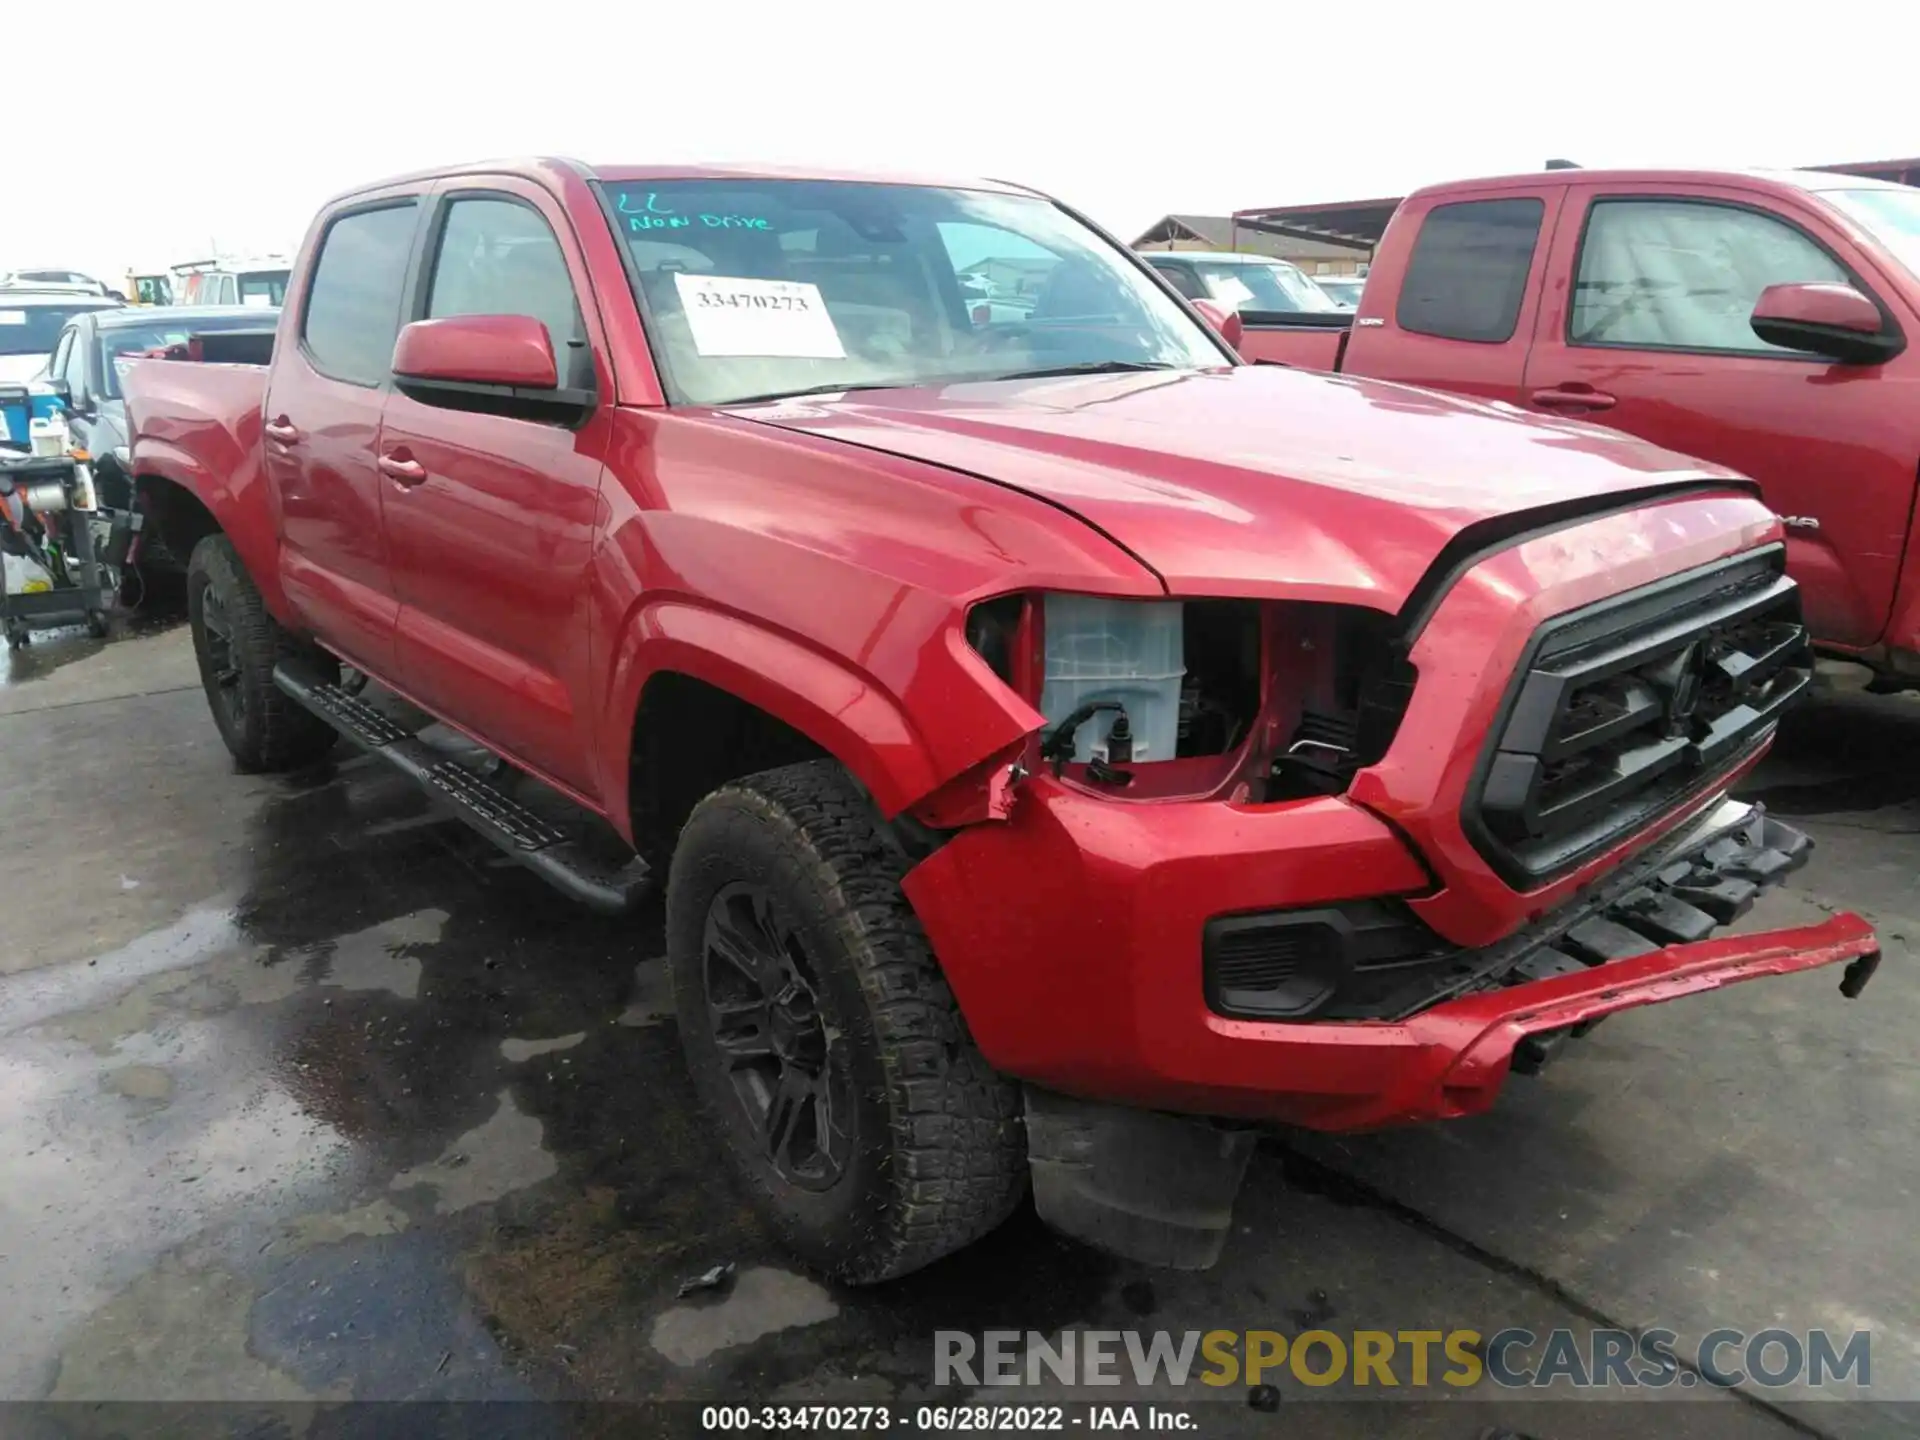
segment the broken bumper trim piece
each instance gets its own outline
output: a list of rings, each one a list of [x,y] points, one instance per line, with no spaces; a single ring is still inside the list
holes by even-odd
[[[1582,1027],[1617,1011],[1670,1000],[1740,982],[1852,961],[1842,989],[1854,994],[1879,961],[1878,939],[1870,925],[1858,915],[1842,914],[1820,925],[1678,945],[1571,974],[1449,1002],[1407,1022],[1422,1049],[1444,1064],[1416,1067],[1393,1096],[1382,1095],[1365,1123],[1374,1125],[1469,1114],[1486,1108],[1512,1068],[1516,1050],[1526,1039]]]

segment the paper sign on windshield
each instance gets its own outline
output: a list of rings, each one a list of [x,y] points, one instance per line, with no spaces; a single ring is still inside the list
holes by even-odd
[[[674,277],[694,345],[701,355],[836,359],[845,358],[845,351],[817,286],[799,282],[677,273]]]
[[[27,322],[26,312],[22,310],[0,310],[0,325],[24,326]]]
[[[1254,298],[1253,291],[1235,276],[1215,276],[1211,281],[1214,297],[1238,309]]]

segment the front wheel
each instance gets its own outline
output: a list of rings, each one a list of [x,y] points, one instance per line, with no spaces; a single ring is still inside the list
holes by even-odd
[[[856,1284],[907,1274],[971,1242],[1000,1224],[1024,1194],[1027,1175],[1017,1085],[996,1074],[979,1054],[899,883],[904,869],[863,792],[831,761],[771,770],[725,786],[695,807],[673,854],[667,896],[667,940],[682,1041],[696,1090],[756,1210],[788,1247],[824,1273]]]
[[[273,671],[280,659],[301,658],[328,668],[333,663],[275,622],[227,537],[217,534],[204,537],[193,549],[187,572],[188,613],[198,666],[215,724],[241,770],[252,772],[284,771],[315,762],[333,748],[338,734],[274,685]]]

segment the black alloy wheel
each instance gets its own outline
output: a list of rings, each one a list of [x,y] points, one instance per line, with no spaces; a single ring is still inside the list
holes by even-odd
[[[852,1154],[856,1116],[845,1047],[822,1013],[812,972],[793,928],[781,919],[766,886],[738,881],[721,889],[709,907],[704,936],[703,971],[711,1032],[734,1093],[764,1145],[768,1162],[785,1181],[809,1191],[825,1191],[840,1180]]]

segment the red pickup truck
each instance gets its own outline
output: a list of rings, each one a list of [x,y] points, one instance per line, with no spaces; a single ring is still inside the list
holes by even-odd
[[[585,902],[619,912],[664,878],[667,944],[686,1059],[721,1142],[769,1224],[815,1266],[857,1282],[908,1272],[993,1228],[1029,1188],[1050,1223],[1129,1255],[1194,1266],[1217,1256],[1257,1121],[1343,1129],[1468,1114],[1609,1012],[1762,976],[1843,961],[1852,994],[1879,958],[1871,928],[1850,914],[1791,931],[1708,938],[1807,855],[1806,837],[1728,795],[1811,672],[1779,523],[1736,476],[1629,439],[1406,388],[1243,364],[1185,301],[1121,245],[1044,196],[1006,184],[533,162],[439,172],[367,187],[328,204],[304,242],[268,367],[148,358],[127,375],[132,464],[173,553],[188,554],[191,628],[214,721],[243,769],[312,764],[343,734],[395,766],[510,855]],[[439,739],[451,726],[508,763],[473,766]],[[1019,276],[1022,305],[980,303],[996,275]]]
[[[1802,585],[1807,619],[1821,648],[1872,665],[1882,690],[1920,687],[1920,508],[1920,353],[1909,352],[1908,336],[1920,332],[1920,189],[1840,174],[1574,170],[1444,184],[1407,196],[1385,228],[1356,316],[1241,317],[1246,357],[1454,390],[1558,416],[1587,419],[1748,474],[1788,528],[1789,570]]]

